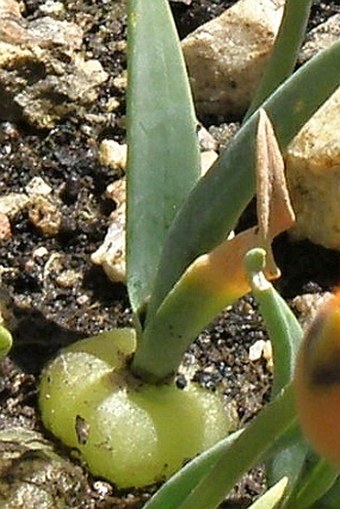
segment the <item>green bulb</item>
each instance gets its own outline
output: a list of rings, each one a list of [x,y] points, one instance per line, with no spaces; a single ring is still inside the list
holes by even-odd
[[[181,467],[183,463],[209,447],[227,435],[231,425],[220,396],[191,383],[181,390],[174,383],[156,386],[146,384],[134,378],[126,367],[136,347],[135,331],[131,329],[117,329],[76,343],[63,351],[47,368],[43,373],[40,386],[40,406],[44,424],[52,433],[81,456],[93,474],[104,478],[123,488],[132,486],[139,487],[149,485],[168,477]]]

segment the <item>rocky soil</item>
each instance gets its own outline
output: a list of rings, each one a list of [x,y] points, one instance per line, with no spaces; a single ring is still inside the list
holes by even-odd
[[[14,336],[14,349],[0,364],[0,506],[6,509],[32,508],[113,509],[141,508],[154,489],[136,492],[121,492],[106,482],[92,478],[78,462],[68,460],[69,454],[43,430],[36,407],[37,383],[42,366],[61,346],[109,327],[131,325],[131,315],[124,285],[111,282],[101,268],[91,263],[90,256],[101,244],[106,233],[110,215],[117,205],[104,194],[107,186],[122,176],[122,172],[99,163],[98,153],[100,142],[108,138],[120,142],[125,140],[126,34],[125,1],[71,0],[64,3],[41,0],[26,0],[21,14],[12,0],[0,2],[0,41],[36,44],[41,48],[41,38],[48,33],[51,41],[33,54],[17,54],[18,60],[27,62],[18,73],[0,70],[0,262],[2,307]],[[223,390],[227,402],[242,423],[248,422],[268,399],[272,374],[264,357],[249,361],[249,349],[258,340],[267,338],[252,298],[246,297],[231,309],[224,312],[209,329],[202,334],[187,354],[186,362],[196,364],[195,379],[212,390]],[[314,294],[328,290],[338,284],[340,254],[305,242],[292,243],[285,234],[274,243],[276,258],[283,274],[277,286],[284,296],[290,299],[307,292]],[[177,0],[170,3],[182,37],[235,2],[226,0]],[[222,507],[245,508],[263,489],[265,482],[260,468],[247,475]],[[340,9],[338,2],[315,2],[309,28],[316,26]],[[49,21],[43,28],[40,19],[47,16],[64,24],[63,44],[55,46],[54,23]],[[238,226],[242,229],[253,221],[253,210],[251,205]],[[206,127],[228,122],[229,118],[203,119]],[[1,201],[9,194],[10,200]]]

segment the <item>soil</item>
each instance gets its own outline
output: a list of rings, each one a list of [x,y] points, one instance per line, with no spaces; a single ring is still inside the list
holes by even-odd
[[[37,228],[26,211],[17,213],[11,221],[11,237],[0,243],[0,267],[2,278],[2,300],[6,302],[15,344],[10,354],[0,364],[0,432],[19,425],[49,438],[41,424],[36,404],[38,378],[43,365],[59,348],[76,340],[113,327],[131,325],[131,314],[124,285],[111,283],[100,267],[91,265],[90,256],[101,244],[107,229],[109,216],[115,205],[103,195],[107,185],[121,176],[98,162],[97,151],[100,140],[108,137],[120,142],[125,140],[124,120],[124,91],[115,80],[126,69],[126,55],[120,43],[126,36],[126,17],[123,2],[110,3],[103,0],[68,0],[64,17],[77,23],[85,30],[84,53],[100,61],[111,76],[101,89],[99,99],[86,110],[65,118],[50,131],[36,131],[24,123],[12,123],[4,119],[0,124],[0,164],[1,170],[0,195],[22,191],[34,176],[41,176],[60,199],[61,224],[56,233],[48,235]],[[271,385],[271,373],[264,359],[249,361],[249,348],[258,339],[268,338],[252,298],[248,296],[220,316],[209,329],[203,332],[187,354],[187,358],[194,356],[199,365],[194,378],[211,390],[222,389],[229,403],[233,402],[242,425],[254,417],[268,399]],[[304,242],[294,243],[284,234],[275,244],[275,255],[283,274],[277,286],[283,296],[290,299],[307,291],[313,293],[330,289],[338,283],[340,254]],[[135,492],[121,492],[106,482],[92,478],[79,463],[74,474],[77,488],[65,495],[63,507],[77,509],[140,508],[154,489]],[[181,37],[220,13],[234,2],[225,0],[194,0],[188,5],[177,0],[171,4]],[[262,469],[256,469],[245,477],[222,507],[244,508],[263,491],[265,484]],[[315,26],[340,9],[338,2],[315,2],[309,28]],[[5,480],[14,489],[18,463],[24,461],[26,451],[24,447],[0,474],[1,482]],[[25,18],[32,19],[41,16],[40,6],[44,5],[44,0],[26,0]],[[115,115],[106,115],[105,105],[112,96],[120,102]],[[251,206],[242,219],[242,228],[252,220]],[[52,439],[57,450],[67,462],[68,453]],[[65,276],[72,270],[71,281]],[[53,482],[60,482],[58,473]]]

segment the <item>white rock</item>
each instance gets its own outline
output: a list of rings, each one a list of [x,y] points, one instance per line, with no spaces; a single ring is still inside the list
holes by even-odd
[[[46,196],[52,192],[52,189],[41,177],[37,176],[31,179],[25,187],[25,190],[28,195],[31,196],[41,195]]]
[[[260,360],[262,357],[266,362],[267,368],[269,371],[273,371],[273,354],[271,341],[267,340],[258,340],[250,347],[249,352],[249,360],[254,362]]]
[[[127,144],[120,144],[114,140],[110,139],[104,139],[99,146],[98,157],[100,164],[112,167],[114,168],[125,169],[127,156]]]
[[[26,194],[22,193],[11,193],[7,195],[0,196],[0,212],[5,214],[10,217],[14,217],[18,212],[26,207],[30,203],[30,198]]]
[[[340,123],[340,87],[335,92],[308,122],[289,145],[286,160],[288,186],[296,216],[296,223],[291,231],[292,235],[297,239],[306,238],[325,247],[340,250],[340,214],[339,210],[340,198],[340,137],[339,133]]]
[[[212,134],[201,124],[199,124],[197,134],[200,150],[203,151],[217,150],[218,148],[218,144],[216,140]]]
[[[292,142],[288,148],[286,160],[288,184],[296,216],[296,223],[291,232],[296,239],[307,238],[316,243],[329,248],[340,250],[340,216],[339,212],[340,194],[340,137],[339,133],[340,123],[340,87],[309,121]],[[340,33],[340,13],[333,16],[310,32],[300,54],[299,59],[301,63],[309,59],[338,40]]]
[[[41,12],[46,15],[58,15],[62,14],[65,10],[64,4],[62,2],[50,0],[47,0],[44,4],[39,7],[40,12]]]
[[[123,178],[109,185],[106,195],[116,202],[117,207],[111,214],[109,227],[103,243],[91,256],[91,261],[97,265],[101,265],[109,278],[115,282],[124,282],[126,275],[125,252],[125,221],[126,209],[125,205],[126,189],[126,180]]]
[[[321,50],[326,48],[339,39],[340,35],[340,13],[332,16],[325,22],[319,25],[315,28],[309,32],[306,42],[303,46],[300,53],[299,58],[299,62],[302,63],[308,60],[317,54]]]
[[[263,355],[263,353],[266,341],[264,340],[258,340],[249,348],[249,352],[248,356],[250,361],[255,361],[260,360]]]
[[[42,258],[48,255],[48,251],[46,247],[44,246],[39,246],[39,247],[35,249],[32,253],[32,257],[35,258]]]
[[[238,115],[243,113],[247,108],[262,75],[266,63],[271,53],[282,15],[284,0],[239,0],[236,4],[227,10],[220,16],[200,27],[182,41],[182,46],[188,69],[198,114],[209,114]]]
[[[91,260],[94,264],[102,266],[109,279],[115,282],[124,282],[126,278],[125,247],[125,222],[126,208],[125,204],[126,198],[126,180],[124,177],[109,185],[106,191],[106,196],[112,199],[116,204],[116,208],[112,213],[110,217],[110,224],[107,233],[103,242],[100,246],[91,256]],[[127,152],[127,146],[119,144],[113,140],[103,140],[100,146],[98,154],[99,161],[103,164],[116,168],[125,169]],[[218,156],[216,152],[212,149],[201,151],[201,170],[203,175],[209,169]],[[216,143],[211,135],[203,129],[200,129],[201,137],[200,141],[203,146],[216,146]]]
[[[334,295],[330,292],[326,292],[320,293],[308,293],[296,296],[292,301],[292,305],[293,309],[297,312],[300,322],[304,329],[308,328],[312,322],[315,318],[321,307]]]

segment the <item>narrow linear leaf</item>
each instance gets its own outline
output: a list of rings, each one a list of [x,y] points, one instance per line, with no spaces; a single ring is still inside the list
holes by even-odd
[[[304,472],[284,507],[287,509],[293,509],[297,508],[302,509],[308,509],[328,491],[334,484],[339,475],[339,470],[332,466],[324,459],[314,455],[314,460],[310,461],[310,464],[307,464]]]
[[[184,63],[175,27],[167,0],[159,0],[150,4],[150,0],[129,0],[128,66],[128,88],[127,105],[128,127],[127,200],[127,282],[130,300],[135,312],[143,303],[149,294],[165,236],[176,212],[200,176],[199,152],[196,131],[196,120]]]
[[[258,302],[273,345],[274,359],[274,376],[273,395],[277,394],[293,377],[297,352],[302,339],[303,333],[302,329],[289,307],[265,278],[262,272],[264,264],[264,254],[258,250],[254,250],[247,254],[246,260],[253,293]],[[281,442],[287,442],[292,435],[291,443],[273,456],[268,466],[269,483],[274,483],[284,475],[288,478],[287,500],[284,505],[284,509],[307,509],[327,491],[334,483],[338,475],[338,470],[331,466],[325,460],[314,455],[312,461],[310,450],[302,436],[288,430],[281,438]]]
[[[173,476],[163,485],[143,508],[144,509],[177,509],[181,503],[185,500],[192,490],[198,483],[211,469],[224,454],[226,454],[230,447],[243,431],[241,430],[230,435],[192,460]]]
[[[340,481],[339,476],[337,480],[333,485],[328,492],[325,493],[325,495],[315,502],[311,507],[311,509],[338,509],[340,506]]]
[[[282,19],[278,34],[274,45],[273,52],[264,73],[251,104],[245,116],[244,120],[248,119],[270,94],[272,94],[284,80],[288,78],[293,71],[297,59],[298,53],[304,37],[310,11],[312,0],[286,0]]]
[[[148,317],[153,315],[166,295],[193,260],[202,254],[208,252],[221,242],[234,227],[240,215],[253,195],[255,186],[254,163],[254,144],[258,114],[254,114],[244,125],[227,148],[209,171],[198,183],[178,213],[169,231],[161,259],[148,313]],[[295,73],[273,94],[262,104],[271,119],[281,149],[284,149],[305,123],[336,88],[340,81],[340,40],[313,58]]]
[[[295,422],[295,416],[292,386],[290,385],[277,398],[264,408],[252,423],[239,434],[234,437],[222,453],[221,450],[206,462],[207,456],[201,455],[196,459],[194,480],[191,479],[193,461],[185,467],[172,479],[163,485],[147,504],[144,509],[215,509],[223,500],[231,490],[240,477],[262,459],[275,444],[283,433]],[[178,487],[180,496],[175,495]],[[215,450],[220,447],[218,443]],[[202,466],[201,460],[206,465]]]

